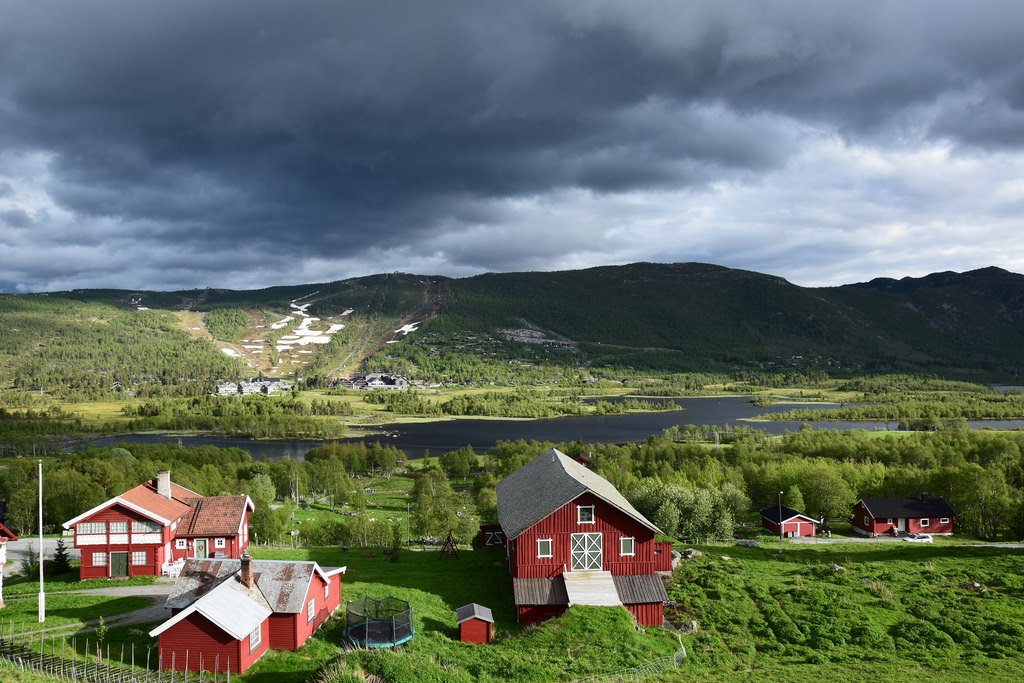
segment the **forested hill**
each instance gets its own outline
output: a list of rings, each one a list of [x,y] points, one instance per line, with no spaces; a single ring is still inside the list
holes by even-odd
[[[508,379],[543,375],[537,368],[612,367],[665,371],[824,369],[848,374],[906,371],[1016,383],[1024,366],[1024,276],[993,268],[898,280],[884,279],[832,288],[802,288],[774,276],[704,264],[637,264],[574,271],[490,274],[461,279],[391,273],[335,282],[244,291],[206,289],[175,292],[79,290],[41,295],[0,295],[0,388],[93,394],[128,385],[140,395],[207,392],[214,380],[256,374],[302,377],[317,383],[361,368],[402,372],[424,380]]]

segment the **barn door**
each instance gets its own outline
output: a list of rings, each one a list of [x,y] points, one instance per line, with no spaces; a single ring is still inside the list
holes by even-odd
[[[571,537],[571,570],[600,570],[602,566],[602,533],[573,533]]]
[[[110,552],[110,577],[128,577],[128,552]]]

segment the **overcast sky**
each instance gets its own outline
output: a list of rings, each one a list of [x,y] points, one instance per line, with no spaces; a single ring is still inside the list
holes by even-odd
[[[699,261],[775,274],[801,285],[825,285],[994,265],[1024,273],[1024,2],[908,0],[877,2],[674,0],[499,2],[173,0],[0,0],[0,291],[31,291],[94,287],[165,289],[207,286],[241,288],[332,280],[386,271],[459,276],[488,271],[553,270],[642,261]]]

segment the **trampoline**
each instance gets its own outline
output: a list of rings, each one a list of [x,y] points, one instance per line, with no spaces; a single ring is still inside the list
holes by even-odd
[[[394,647],[405,643],[412,639],[414,630],[411,620],[411,608],[408,602],[390,596],[382,600],[364,598],[347,602],[345,636],[353,645],[368,648],[385,648]]]

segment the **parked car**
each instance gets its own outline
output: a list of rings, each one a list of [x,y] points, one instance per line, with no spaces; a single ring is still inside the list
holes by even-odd
[[[913,533],[903,537],[904,541],[912,542],[925,543],[932,543],[933,539],[931,535],[922,533]]]

